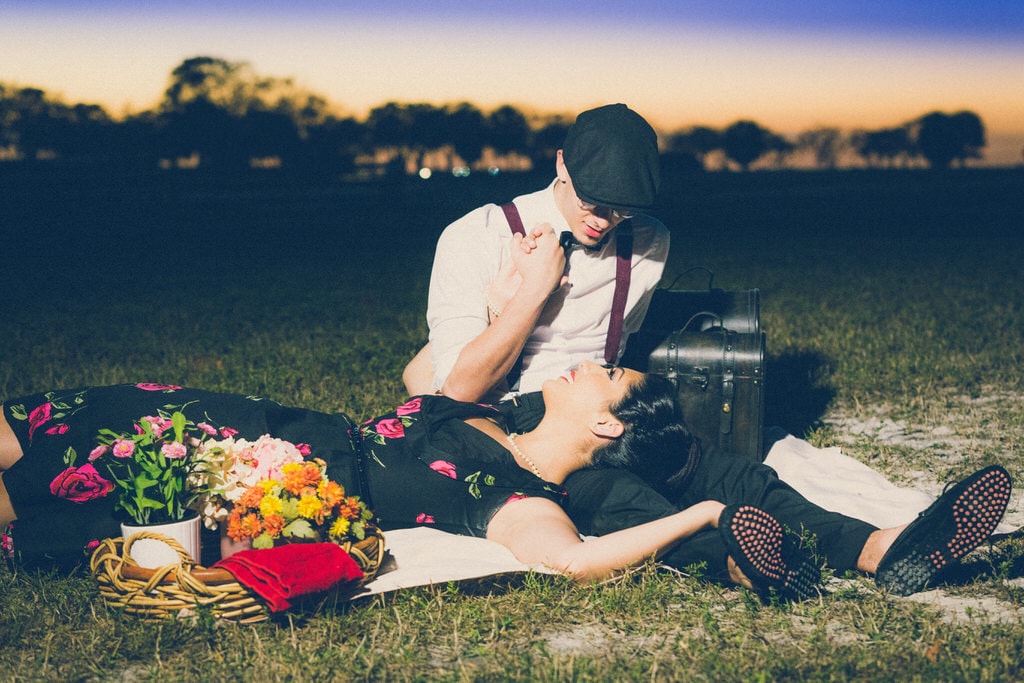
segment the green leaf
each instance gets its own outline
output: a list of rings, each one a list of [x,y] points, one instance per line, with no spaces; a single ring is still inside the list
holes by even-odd
[[[282,535],[288,537],[306,539],[314,539],[318,538],[318,534],[307,519],[299,518],[286,525],[282,531]]]
[[[252,540],[252,547],[255,549],[268,549],[274,547],[274,541],[268,534],[264,533]]]
[[[186,418],[184,414],[180,412],[174,412],[171,418],[173,429],[174,429],[175,441],[182,442],[183,440],[182,436],[185,428]]]

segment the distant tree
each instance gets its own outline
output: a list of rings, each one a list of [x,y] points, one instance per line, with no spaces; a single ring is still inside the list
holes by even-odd
[[[510,105],[503,105],[490,113],[487,118],[487,129],[488,143],[498,154],[521,153],[527,153],[531,133],[529,123],[524,115],[517,109]]]
[[[373,108],[368,114],[366,122],[373,146],[400,151],[407,145],[409,139],[411,127],[408,113],[403,105],[396,102],[388,102],[383,105]]]
[[[472,165],[480,159],[488,137],[488,129],[487,120],[483,113],[475,106],[467,102],[459,104],[446,108],[446,132],[445,137],[453,150],[466,164]]]
[[[766,145],[768,153],[771,155],[771,163],[774,168],[780,168],[784,167],[787,159],[795,150],[796,146],[782,135],[769,132],[766,136]]]
[[[821,127],[802,132],[798,135],[795,143],[797,148],[809,150],[813,153],[816,165],[821,168],[832,169],[836,167],[839,156],[846,146],[847,142],[838,128],[830,127]]]
[[[666,147],[668,153],[689,155],[699,163],[701,167],[706,168],[706,161],[707,155],[714,151],[722,148],[723,142],[722,133],[707,126],[695,126],[684,131],[668,136]]]
[[[530,157],[534,168],[542,168],[553,169],[557,151],[562,147],[569,128],[571,124],[562,116],[556,116],[543,122],[531,134],[529,143]]]
[[[227,109],[219,106],[204,97],[197,97],[176,107],[174,111],[163,113],[159,118],[157,129],[157,149],[159,158],[175,158],[188,157],[195,153],[200,154],[200,164],[205,167],[213,167],[222,170],[237,170],[248,166],[251,142],[245,139],[243,116],[233,114]]]
[[[233,62],[209,56],[188,58],[173,70],[159,110],[158,127],[163,148],[160,155],[186,155],[198,150],[205,164],[210,163],[246,166],[253,157],[279,157],[284,165],[300,163],[311,128],[323,124],[329,115],[327,104],[323,98],[296,87],[291,79],[260,77],[247,62]]]
[[[159,138],[160,122],[159,115],[154,111],[144,111],[125,118],[117,127],[117,131],[113,138],[113,159],[120,165],[140,171],[154,168],[161,152],[158,142]]]
[[[172,70],[169,83],[160,106],[162,112],[181,112],[192,102],[202,100],[233,115],[240,116],[244,114],[252,102],[257,99],[259,82],[246,62],[230,62],[223,59],[205,56],[188,58]]]
[[[727,127],[722,134],[722,149],[728,158],[740,166],[743,171],[747,171],[752,163],[767,153],[772,150],[773,138],[771,132],[752,121],[746,120],[740,120]]]
[[[112,153],[113,136],[116,129],[115,123],[101,106],[93,104],[68,105],[47,95],[43,90],[36,88],[16,88],[0,85],[0,146],[13,145],[21,156],[30,161],[46,155],[67,159],[92,160],[109,159]]]
[[[277,158],[284,167],[296,164],[302,153],[302,141],[294,118],[287,109],[269,109],[262,107],[252,107],[238,119],[238,131],[237,136],[243,156],[243,162],[258,158]]]
[[[419,168],[424,153],[429,150],[438,149],[447,142],[448,133],[445,110],[426,103],[403,104],[395,102],[389,102],[370,111],[367,121],[367,125],[371,134],[372,143],[374,147],[390,151],[395,156],[412,162]]]
[[[368,127],[354,118],[337,118],[327,115],[320,123],[306,126],[306,153],[303,158],[304,167],[311,172],[329,175],[340,175],[350,172],[355,166],[354,160],[357,156],[370,148]]]
[[[932,168],[948,168],[955,160],[962,167],[968,159],[981,158],[981,150],[985,145],[985,132],[980,117],[969,111],[963,111],[950,115],[936,111],[923,116],[912,123],[917,149]]]
[[[872,166],[892,167],[901,162],[907,162],[916,152],[907,127],[897,127],[871,131],[857,130],[851,136],[851,144],[854,150]]]

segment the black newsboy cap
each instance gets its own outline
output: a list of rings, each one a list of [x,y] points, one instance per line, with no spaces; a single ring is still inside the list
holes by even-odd
[[[568,132],[563,147],[563,160],[572,180],[577,196],[585,202],[624,211],[639,212],[650,210],[654,205],[660,182],[660,166],[656,132],[640,115],[621,103],[608,105],[586,111],[580,114]]]

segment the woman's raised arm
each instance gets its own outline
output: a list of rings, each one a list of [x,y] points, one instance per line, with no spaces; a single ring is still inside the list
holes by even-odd
[[[605,579],[623,570],[657,556],[681,540],[705,529],[715,528],[724,505],[715,501],[704,501],[670,516],[583,542],[571,520],[555,502],[536,496],[507,503],[493,516],[488,526],[487,538],[506,546],[522,562],[529,564],[542,564],[582,582]]]

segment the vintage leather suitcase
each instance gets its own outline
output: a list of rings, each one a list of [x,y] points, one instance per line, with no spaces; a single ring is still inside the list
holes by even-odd
[[[715,445],[722,451],[762,460],[765,380],[765,334],[760,330],[759,317],[760,295],[757,289],[732,292],[710,290],[657,290],[642,328],[630,338],[622,365],[666,376],[676,384],[681,407],[688,426],[704,445]]]

